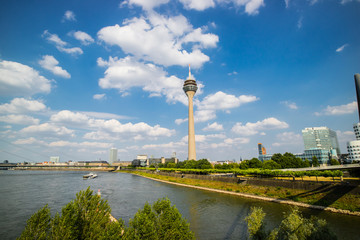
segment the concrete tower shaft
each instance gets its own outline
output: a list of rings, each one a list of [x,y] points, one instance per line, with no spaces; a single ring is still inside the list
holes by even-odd
[[[192,78],[190,70],[190,64],[189,67],[189,76],[187,80],[184,83],[183,89],[186,94],[188,97],[189,104],[188,111],[188,160],[196,160],[195,136],[194,124],[193,103],[193,98],[197,90],[197,86],[196,81]]]

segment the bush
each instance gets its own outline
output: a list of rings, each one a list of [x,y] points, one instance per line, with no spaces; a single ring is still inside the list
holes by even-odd
[[[254,207],[251,208],[251,212],[245,219],[248,225],[248,231],[250,239],[254,239],[258,240],[263,239],[273,240],[278,239],[292,239],[305,240],[309,239],[314,240],[318,240],[322,239],[333,240],[337,239],[336,235],[331,232],[325,220],[319,219],[315,217],[311,217],[310,219],[303,218],[298,209],[294,208],[289,214],[285,215],[283,219],[278,228],[276,228],[271,231],[267,231],[264,221],[265,214],[261,208]]]
[[[107,202],[97,195],[94,195],[89,187],[86,191],[81,191],[76,195],[76,199],[67,204],[62,210],[61,215],[57,213],[52,219],[49,208],[46,206],[38,211],[28,220],[25,228],[19,239],[40,239],[38,240],[50,239],[118,239],[194,239],[194,235],[189,229],[189,225],[174,206],[173,207],[168,199],[160,199],[151,207],[147,202],[143,209],[139,210],[138,212],[130,222],[129,228],[126,227],[123,220],[111,221],[110,217],[111,210]]]

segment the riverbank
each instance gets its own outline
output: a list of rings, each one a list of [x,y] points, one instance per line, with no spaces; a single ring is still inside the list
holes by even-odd
[[[316,191],[310,191],[299,189],[292,189],[280,187],[262,186],[249,185],[249,184],[244,185],[236,183],[212,181],[195,179],[182,178],[138,171],[126,171],[126,172],[154,180],[175,185],[216,192],[226,194],[236,195],[237,196],[285,204],[314,209],[327,211],[356,216],[360,216],[360,194],[353,194],[346,190],[342,192],[337,190],[335,192],[333,187],[325,187]]]

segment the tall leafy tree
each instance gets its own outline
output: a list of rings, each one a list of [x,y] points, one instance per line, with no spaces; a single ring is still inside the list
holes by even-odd
[[[278,228],[276,228],[271,231],[266,230],[264,220],[265,214],[261,208],[253,207],[251,210],[251,212],[245,219],[248,225],[248,231],[250,239],[257,240],[286,240],[290,239],[303,240],[333,240],[337,239],[336,235],[331,232],[325,220],[320,219],[313,217],[309,219],[303,217],[297,208],[294,208],[289,214],[285,215],[283,219]]]

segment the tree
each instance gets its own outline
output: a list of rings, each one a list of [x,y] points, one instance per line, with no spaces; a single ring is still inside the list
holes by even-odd
[[[133,219],[130,220],[129,224],[130,226],[125,236],[126,239],[190,239],[194,239],[194,234],[189,229],[189,225],[176,208],[175,206],[171,206],[170,200],[166,198],[158,201],[154,203],[152,207],[147,203],[145,204],[144,208],[139,210],[135,215]]]
[[[268,160],[263,162],[263,166],[261,166],[265,169],[279,169],[282,167],[279,164],[272,160]]]
[[[317,167],[320,166],[319,162],[316,156],[313,156],[312,158],[312,162],[311,162],[313,167]]]
[[[49,207],[46,206],[38,211],[28,220],[25,228],[19,239],[22,240],[28,239],[45,240],[45,239],[58,240],[97,239],[104,240],[127,239],[194,239],[194,234],[189,230],[189,225],[176,208],[172,206],[169,199],[160,199],[151,206],[146,203],[143,209],[139,210],[138,212],[130,222],[129,228],[126,227],[123,220],[114,220],[110,218],[111,209],[107,202],[98,195],[94,195],[90,188],[85,191],[81,191],[76,195],[76,199],[72,201],[62,208],[61,215],[57,212],[53,218],[51,218]]]
[[[340,165],[339,161],[335,159],[331,159],[330,161],[330,165]]]
[[[249,164],[249,168],[262,168],[263,163],[258,159],[257,158],[253,158],[247,163]]]
[[[311,164],[309,160],[307,159],[306,158],[303,162],[303,166],[304,168],[312,166],[311,165]]]
[[[264,220],[265,214],[261,208],[253,207],[250,214],[245,219],[248,225],[248,231],[250,239],[254,239],[258,240],[263,239],[273,240],[278,239],[282,240],[289,239],[305,240],[309,239],[314,240],[326,239],[333,240],[337,239],[336,235],[331,232],[325,220],[319,219],[315,217],[311,217],[310,219],[303,218],[302,216],[297,208],[293,208],[289,214],[284,216],[284,218],[280,224],[278,228],[276,228],[271,231],[266,231]]]
[[[30,217],[31,218],[27,220],[27,224],[19,239],[21,240],[24,239],[33,239],[40,240],[47,239],[48,236],[50,231],[50,220],[51,222],[50,210],[46,205],[37,212]]]

